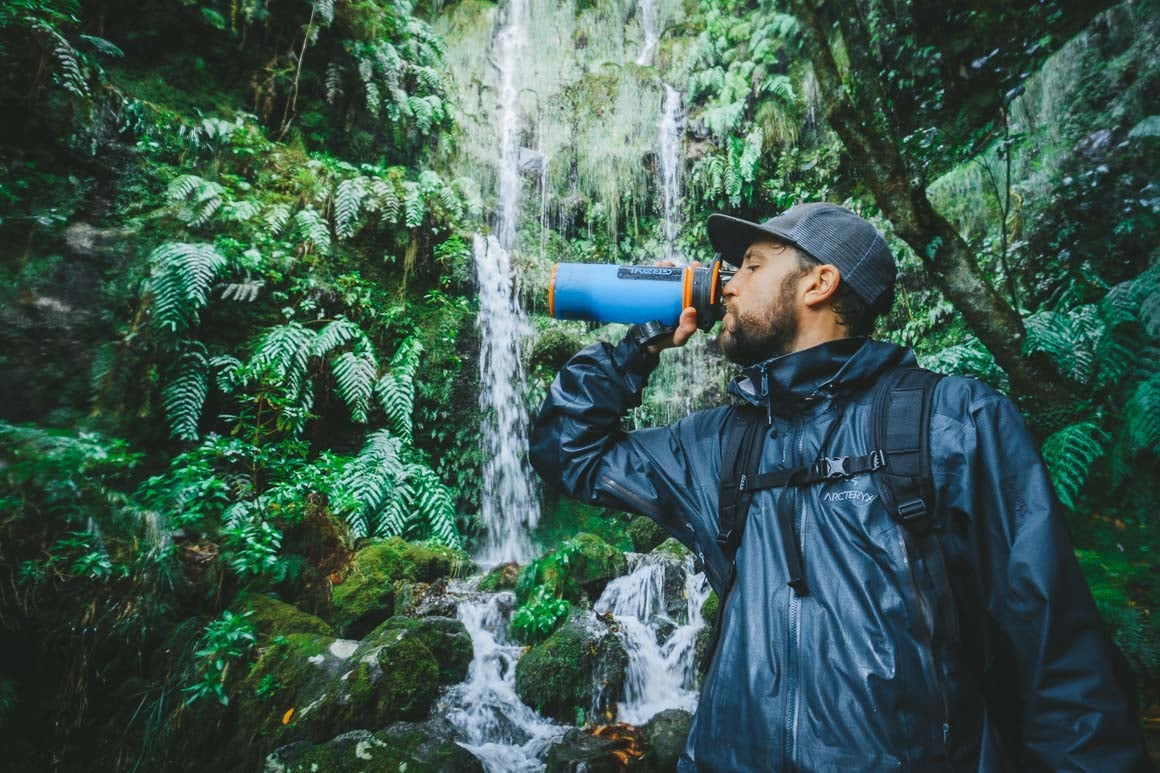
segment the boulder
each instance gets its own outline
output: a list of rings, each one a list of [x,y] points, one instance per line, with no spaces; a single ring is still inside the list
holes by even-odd
[[[410,630],[399,630],[396,634],[362,642],[294,632],[279,639],[264,650],[239,689],[239,726],[243,743],[273,748],[301,739],[319,743],[349,729],[380,726],[391,721],[419,719],[426,715],[435,701],[439,687],[440,665],[420,635]]]
[[[595,535],[588,533],[580,533],[563,542],[549,554],[532,562],[521,571],[515,589],[517,601],[524,604],[537,585],[549,585],[556,597],[572,601],[589,602],[599,597],[609,581],[627,572],[627,560],[624,553]]]
[[[349,638],[360,638],[395,613],[397,584],[407,582],[430,582],[455,574],[463,573],[470,563],[465,554],[460,551],[437,545],[419,545],[394,537],[385,541],[374,543],[358,551],[351,560],[340,583],[334,586],[331,596],[331,622],[340,635]]]
[[[396,583],[395,614],[418,618],[431,616],[452,617],[456,615],[459,602],[457,598],[447,593],[447,583],[443,578],[430,583],[425,582],[403,583]]]
[[[625,748],[626,743],[622,740],[599,737],[579,729],[574,728],[567,731],[561,739],[549,749],[546,761],[546,773],[574,773],[581,770],[587,773],[619,773],[625,770],[625,765],[615,753]]]
[[[667,773],[674,770],[685,745],[692,722],[692,713],[677,709],[670,709],[661,712],[648,721],[642,728],[644,734],[647,751],[633,766],[633,770],[661,773]]]
[[[644,516],[637,516],[631,521],[627,530],[635,552],[642,553],[648,553],[667,539],[668,533],[652,519]]]
[[[469,634],[464,624],[458,620],[447,617],[431,616],[417,619],[397,616],[386,621],[369,634],[364,644],[385,643],[406,633],[419,639],[434,656],[439,668],[439,684],[443,686],[457,684],[465,680],[473,657],[473,645]]]
[[[477,586],[478,592],[493,593],[503,590],[509,590],[514,589],[521,567],[517,562],[509,562],[498,566],[487,573],[479,582]]]
[[[314,634],[333,637],[335,633],[331,626],[318,617],[302,611],[292,605],[267,595],[259,593],[241,593],[236,598],[232,606],[240,614],[248,614],[248,619],[254,627],[260,644],[264,644],[276,637],[294,633]]]
[[[717,617],[719,605],[718,596],[711,590],[701,608],[701,613],[706,625],[698,631],[695,644],[695,655],[698,666],[698,673],[703,677],[707,671],[710,654],[708,650],[713,638],[718,622]]]
[[[481,773],[484,769],[479,760],[455,742],[456,728],[443,718],[423,723],[395,723],[375,733],[365,730],[348,731],[319,746],[300,741],[280,748],[266,758],[265,773],[312,773],[317,770],[332,773],[396,773],[401,770],[437,773]]]
[[[522,701],[545,716],[570,724],[580,721],[603,719],[614,715],[616,702],[623,694],[628,662],[628,657],[621,639],[611,631],[608,625],[590,613],[574,611],[568,620],[542,643],[532,648],[520,658],[516,667],[516,691]]]

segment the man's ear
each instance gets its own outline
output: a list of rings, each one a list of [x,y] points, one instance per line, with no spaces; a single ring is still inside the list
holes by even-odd
[[[836,267],[830,264],[823,264],[814,268],[806,275],[803,290],[803,301],[806,306],[814,307],[827,301],[832,297],[840,282],[840,272]]]

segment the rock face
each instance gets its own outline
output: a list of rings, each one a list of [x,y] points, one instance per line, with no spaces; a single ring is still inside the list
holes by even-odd
[[[265,773],[312,773],[317,770],[332,773],[423,771],[443,773],[481,773],[484,769],[479,760],[455,742],[455,728],[446,720],[436,719],[422,723],[395,723],[375,733],[365,730],[357,730],[344,733],[323,744],[313,745],[308,742],[299,742],[282,747],[266,758]]]
[[[301,740],[320,742],[353,728],[377,727],[398,720],[419,720],[428,714],[441,686],[463,680],[471,657],[471,641],[463,625],[456,620],[433,618],[414,620],[398,618],[385,623],[363,642],[295,632],[281,637],[266,648],[240,689],[239,725],[244,743],[258,743],[271,747]]]
[[[601,721],[614,711],[616,701],[622,694],[627,671],[628,657],[621,639],[613,633],[607,625],[588,613],[574,611],[569,620],[542,643],[530,649],[518,662],[516,668],[516,691],[522,701],[545,716],[569,724],[584,720]]]
[[[403,583],[430,583],[453,574],[461,573],[470,563],[463,552],[439,546],[426,546],[408,543],[400,538],[396,537],[368,546],[357,552],[349,564],[341,582],[334,587],[331,598],[332,607],[331,622],[341,637],[360,638],[395,613],[396,599]]]

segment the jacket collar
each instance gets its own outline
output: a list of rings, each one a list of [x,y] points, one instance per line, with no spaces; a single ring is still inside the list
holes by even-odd
[[[743,369],[743,375],[734,380],[728,391],[753,405],[766,405],[768,411],[775,405],[790,405],[840,394],[871,384],[883,373],[896,367],[916,365],[916,359],[912,351],[894,344],[861,337],[834,340],[803,350],[766,360]]]

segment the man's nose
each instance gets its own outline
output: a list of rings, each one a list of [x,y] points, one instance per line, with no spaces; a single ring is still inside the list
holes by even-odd
[[[733,275],[725,284],[722,289],[722,295],[725,297],[730,297],[735,296],[738,294],[740,283],[738,279],[739,272]]]

